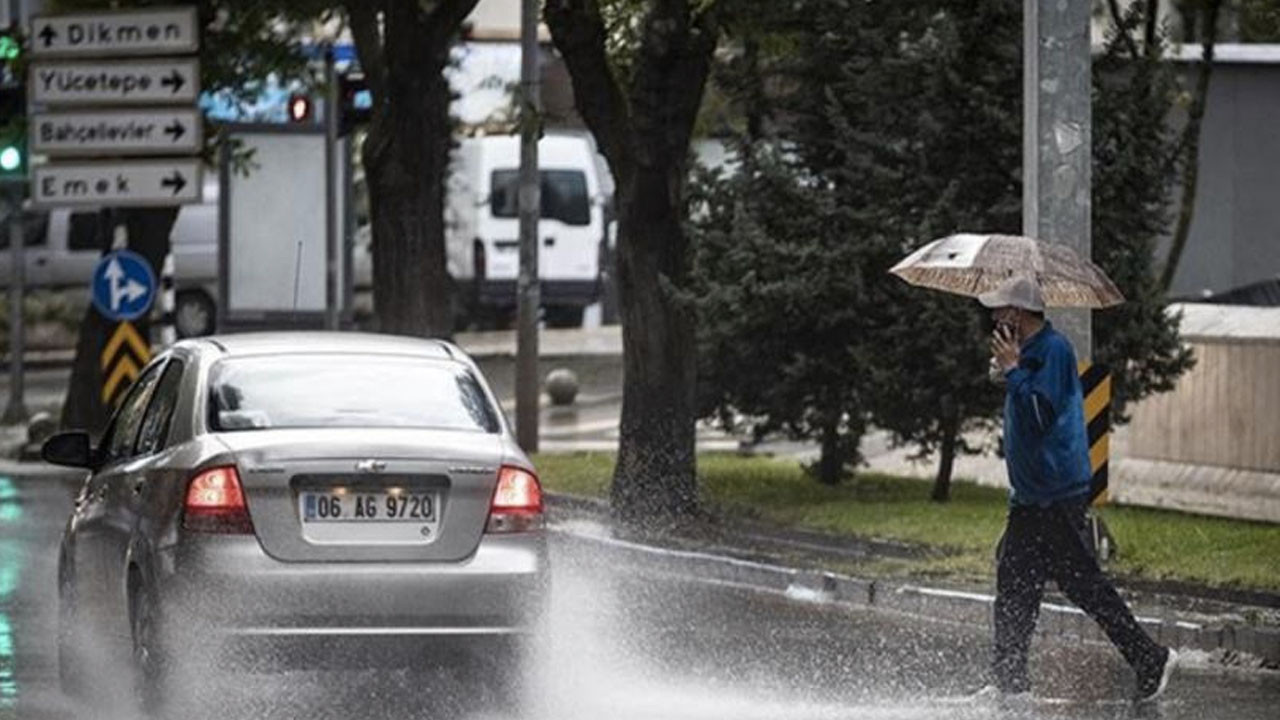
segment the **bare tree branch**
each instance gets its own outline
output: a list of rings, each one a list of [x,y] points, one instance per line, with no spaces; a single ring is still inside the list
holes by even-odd
[[[1145,27],[1144,30],[1144,41],[1146,50],[1149,55],[1154,52],[1157,36],[1159,5],[1159,0],[1146,0],[1144,14]]]
[[[1186,154],[1182,182],[1182,194],[1179,213],[1170,250],[1160,277],[1160,287],[1166,294],[1170,289],[1189,235],[1190,228],[1193,220],[1197,193],[1199,161],[1198,155],[1200,134],[1214,62],[1217,27],[1222,0],[1206,0],[1204,34],[1202,38],[1202,57],[1198,75],[1196,89],[1183,137]]]
[[[1129,23],[1124,16],[1119,7],[1118,0],[1108,0],[1108,7],[1114,26],[1121,37],[1131,57],[1135,59],[1139,58],[1139,53],[1135,43],[1130,33]]]
[[[606,31],[597,0],[546,0],[544,16],[555,44],[569,69],[577,109],[593,132],[619,181],[625,181],[635,163],[630,143],[631,115],[627,101],[612,70],[606,51]]]
[[[378,24],[378,14],[383,3],[369,0],[348,0],[345,5],[358,58],[376,105],[385,101],[386,91],[386,71],[384,47]]]
[[[450,40],[473,10],[478,3],[478,0],[439,0],[429,13],[428,20],[428,26],[438,42],[446,42]]]

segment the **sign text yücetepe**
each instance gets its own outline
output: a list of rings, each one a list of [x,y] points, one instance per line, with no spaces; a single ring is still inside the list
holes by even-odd
[[[128,98],[134,94],[148,92],[153,87],[153,77],[146,72],[133,70],[128,68],[106,68],[89,72],[76,68],[46,67],[39,70],[36,75],[43,90],[47,92],[54,91],[65,93],[84,92],[108,92],[117,94],[122,98]],[[172,87],[172,92],[176,94],[187,80],[175,71],[172,75],[162,79],[160,84]]]

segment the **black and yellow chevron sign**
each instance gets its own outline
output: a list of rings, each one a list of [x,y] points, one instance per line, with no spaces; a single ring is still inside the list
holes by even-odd
[[[1111,374],[1106,366],[1083,361],[1078,364],[1084,399],[1084,415],[1086,426],[1092,475],[1090,500],[1096,505],[1105,504],[1108,500],[1109,431],[1111,418]]]
[[[101,375],[103,379],[101,394],[103,405],[115,408],[151,357],[150,348],[132,323],[121,320],[112,331],[101,355]]]

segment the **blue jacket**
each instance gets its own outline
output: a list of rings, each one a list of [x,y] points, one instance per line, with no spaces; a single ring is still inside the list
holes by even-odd
[[[1046,321],[1043,328],[1025,341],[1021,348],[1018,366],[1006,373],[1006,396],[1004,410],[1004,449],[1011,488],[1011,504],[1045,506],[1064,500],[1086,499],[1090,489],[1091,472],[1083,410],[1082,390],[1074,351],[1069,341]]]

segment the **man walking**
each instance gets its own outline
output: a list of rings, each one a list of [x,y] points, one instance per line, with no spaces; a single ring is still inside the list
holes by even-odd
[[[995,638],[994,691],[1006,696],[1030,691],[1027,667],[1028,653],[1046,580],[1052,579],[1066,596],[1096,621],[1137,674],[1137,701],[1152,701],[1164,691],[1176,663],[1176,653],[1155,643],[1136,620],[1100,568],[1087,539],[1086,511],[1090,497],[1091,473],[1076,356],[1070,342],[1044,319],[1044,301],[1038,284],[1027,277],[1014,277],[978,300],[991,311],[996,327],[991,343],[994,363],[1005,378],[1004,449],[1011,490],[1007,526],[998,552],[997,595],[994,611]]]

